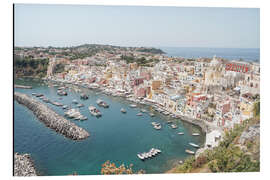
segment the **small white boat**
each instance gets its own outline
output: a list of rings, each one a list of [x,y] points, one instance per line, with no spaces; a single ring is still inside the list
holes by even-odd
[[[146,113],[148,111],[144,109],[139,110],[144,113]]]
[[[174,124],[173,125],[172,123],[171,128],[176,129],[178,126]]]
[[[123,108],[122,107],[120,111],[123,113],[126,113],[126,110]]]
[[[136,104],[132,104],[131,103],[130,107],[134,108],[138,106]]]
[[[140,158],[138,159],[144,160],[145,158],[142,154],[138,154],[136,155]]]
[[[199,148],[200,146],[194,143],[190,143],[188,144],[196,148]]]
[[[137,116],[142,116],[142,113],[138,113]]]
[[[149,114],[152,118],[154,115],[153,113],[149,113]]]
[[[180,132],[176,134],[180,135],[184,135],[184,133],[182,132]]]
[[[186,153],[194,155],[195,153],[196,152],[186,149],[185,151]]]
[[[193,136],[199,136],[201,134],[197,133],[192,133]]]
[[[73,101],[72,99],[72,103],[77,104],[78,104],[78,102],[75,98]]]
[[[159,130],[161,129],[161,125],[156,125],[155,124],[154,129]]]
[[[77,104],[77,106],[78,108],[83,107],[85,106],[82,104]]]
[[[93,106],[89,106],[89,108],[88,108],[91,114],[97,117],[101,116],[102,115],[100,111],[95,107]]]

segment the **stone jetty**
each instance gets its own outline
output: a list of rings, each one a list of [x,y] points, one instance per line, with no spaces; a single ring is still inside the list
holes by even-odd
[[[15,92],[14,95],[14,99],[20,104],[24,105],[34,113],[36,117],[48,127],[63,135],[68,138],[72,139],[73,140],[81,140],[85,139],[89,137],[89,133],[84,129],[80,127],[61,116],[51,109],[46,105],[40,102],[25,94],[17,92]]]
[[[21,154],[15,153],[14,156],[14,176],[37,176],[37,172],[34,166],[34,164],[29,154]]]
[[[17,85],[15,83],[14,88],[30,89],[32,89],[32,86],[31,86]]]

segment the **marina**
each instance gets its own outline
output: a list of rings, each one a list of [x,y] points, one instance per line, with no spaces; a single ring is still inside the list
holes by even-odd
[[[114,97],[105,95],[100,92],[97,96],[95,91],[82,89],[80,94],[74,91],[72,85],[66,87],[68,95],[59,100],[57,96],[57,87],[42,85],[38,86],[33,84],[34,89],[31,90],[25,89],[18,90],[30,94],[35,93],[45,97],[51,101],[63,104],[63,106],[58,106],[48,103],[48,105],[60,114],[64,115],[70,109],[74,109],[79,111],[88,120],[82,120],[79,115],[73,114],[77,117],[70,118],[66,116],[69,120],[81,126],[93,134],[90,138],[81,142],[82,146],[78,146],[55,135],[43,130],[36,131],[44,127],[34,128],[29,128],[33,131],[24,131],[16,130],[16,135],[15,149],[19,152],[37,153],[41,160],[37,163],[41,167],[46,167],[46,174],[52,175],[63,174],[63,170],[67,175],[75,169],[64,164],[65,161],[74,161],[79,174],[89,174],[90,169],[94,169],[90,173],[99,174],[101,165],[107,160],[131,163],[139,169],[144,169],[148,173],[156,173],[163,172],[169,169],[172,165],[166,163],[175,159],[177,164],[177,157],[184,160],[187,155],[184,149],[189,149],[193,151],[188,143],[193,142],[200,145],[204,141],[203,136],[192,136],[191,130],[198,127],[187,124],[183,126],[182,122],[177,122],[169,116],[155,112],[155,116],[151,117],[149,106],[132,103],[120,97]],[[89,111],[88,107],[96,103],[99,98],[110,104],[110,108],[104,108],[100,109],[102,116],[99,121],[94,121],[93,115]],[[30,143],[32,141],[20,141],[21,138],[30,136],[36,132],[35,137],[39,137],[39,141],[33,141],[32,144],[47,143],[46,151],[39,148],[35,149],[36,146],[21,146],[19,142]],[[140,149],[151,149],[153,146],[163,150],[159,155],[154,155],[148,152],[144,154],[148,160],[142,161],[137,155]],[[172,121],[172,124],[176,124],[185,134],[179,136],[176,131],[167,125],[167,121]],[[15,118],[15,129],[22,122],[21,126],[28,126],[29,122],[29,118],[23,118],[24,121]],[[15,114],[19,109],[21,115],[26,115],[24,108],[15,103]],[[82,92],[90,97],[86,100],[79,98]],[[143,114],[140,118],[136,116],[141,109],[145,109],[148,113],[140,112]],[[61,150],[64,146],[70,150],[64,152]],[[65,159],[62,163],[53,159]],[[33,95],[34,98],[44,103],[42,99],[40,99]],[[78,104],[84,104],[84,107],[78,108]],[[156,125],[157,129],[151,124],[151,120]],[[135,104],[137,108],[130,107],[131,104]],[[122,108],[129,113],[122,113]],[[107,153],[109,147],[113,152]],[[96,158],[96,163],[90,160]],[[75,99],[78,103],[72,103]],[[185,127],[193,127],[190,130]],[[49,152],[50,158],[47,157]],[[161,130],[157,130],[160,126]],[[33,139],[29,137],[29,140]],[[108,142],[114,142],[113,144]]]

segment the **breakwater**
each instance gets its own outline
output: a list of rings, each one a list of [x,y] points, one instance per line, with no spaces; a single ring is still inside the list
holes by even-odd
[[[68,138],[72,139],[73,140],[80,140],[85,139],[90,135],[87,131],[73,123],[61,116],[51,109],[46,105],[40,102],[25,94],[17,92],[15,92],[14,95],[14,99],[20,104],[22,104],[32,111],[37,118],[48,127],[63,135]]]
[[[30,89],[32,89],[32,86],[31,86],[17,85],[15,83],[14,88]]]
[[[21,154],[15,153],[14,156],[14,176],[37,176],[37,172],[34,166],[34,163],[29,154]]]

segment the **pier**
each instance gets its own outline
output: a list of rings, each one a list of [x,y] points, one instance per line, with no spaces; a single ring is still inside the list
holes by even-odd
[[[25,94],[17,92],[14,93],[14,98],[18,103],[23,105],[25,106],[32,111],[37,118],[48,127],[70,139],[75,140],[81,140],[86,139],[89,135],[89,133],[84,129],[80,127],[61,116],[51,109],[46,105],[40,102]]]

